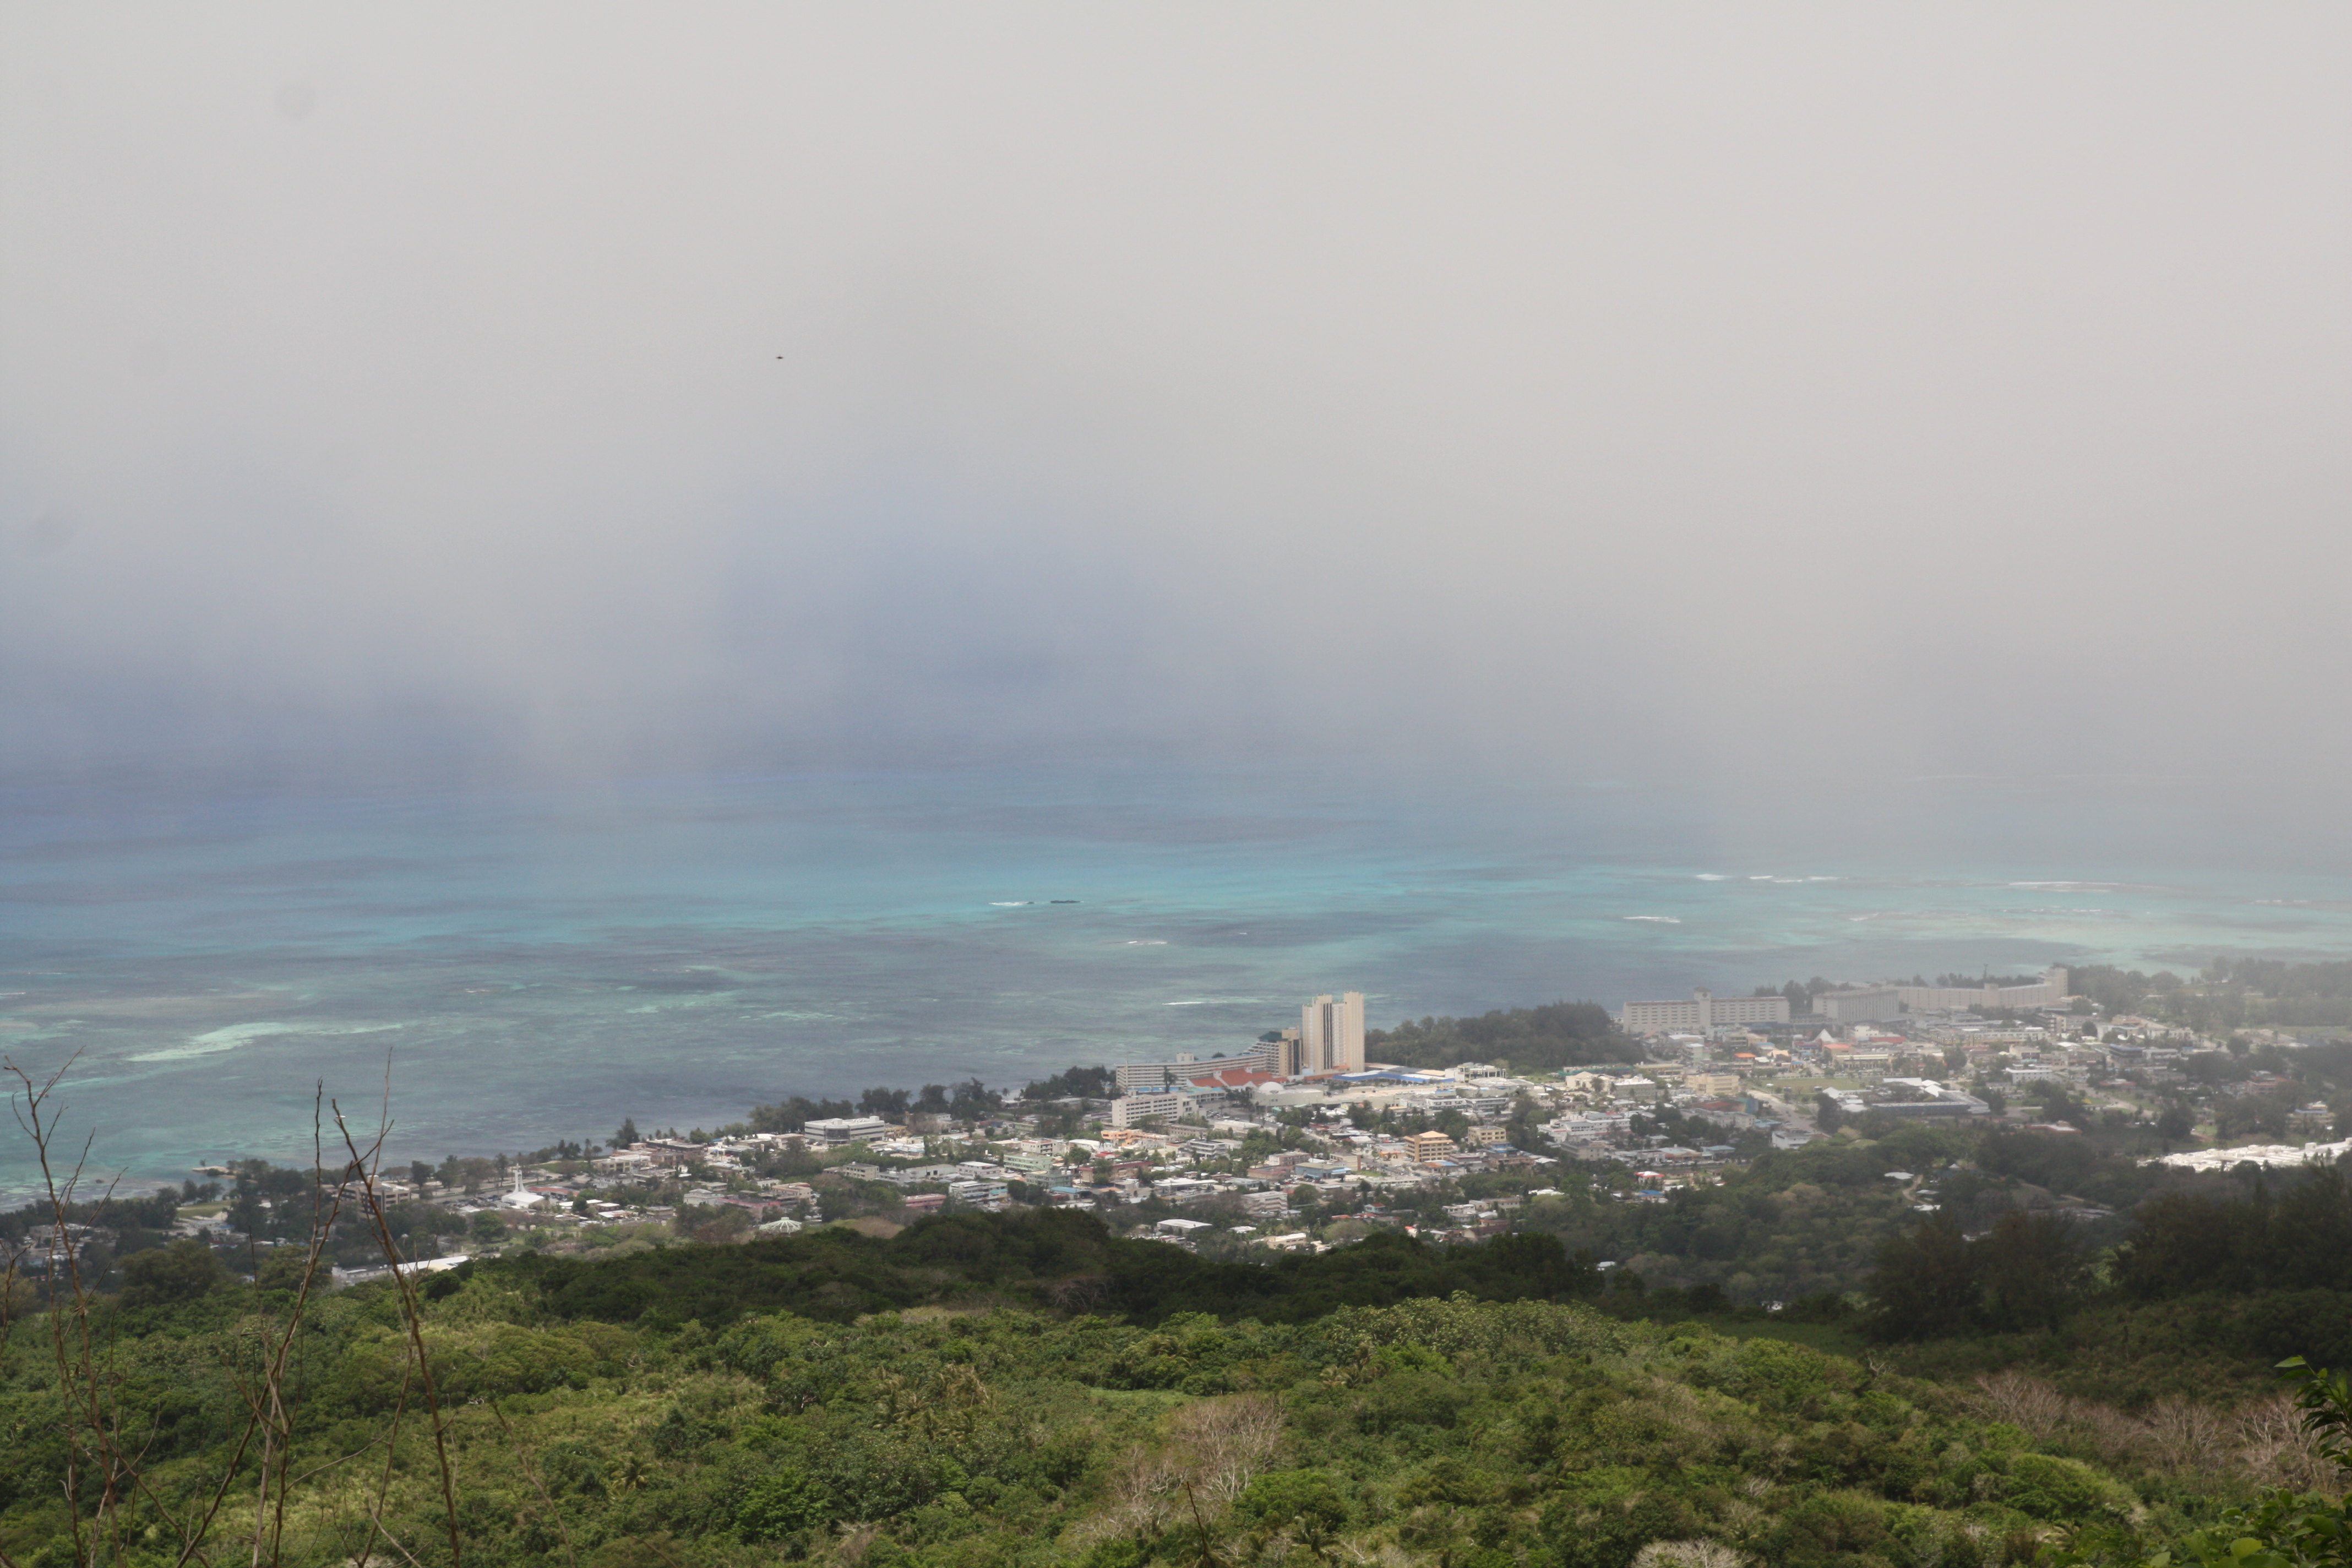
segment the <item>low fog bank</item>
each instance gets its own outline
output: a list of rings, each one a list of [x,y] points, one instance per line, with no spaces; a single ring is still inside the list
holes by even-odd
[[[0,763],[20,772],[186,767],[487,778],[1008,758],[1273,759],[1540,789],[1671,781],[1705,792],[1734,837],[1822,799],[1919,800],[1918,779],[2135,780],[2215,816],[2324,824],[2352,768],[2343,724],[2352,202],[2352,20],[2336,10],[1604,11],[1373,16],[1337,7],[1163,13],[697,10],[128,13],[100,6],[16,13],[0,73]]]

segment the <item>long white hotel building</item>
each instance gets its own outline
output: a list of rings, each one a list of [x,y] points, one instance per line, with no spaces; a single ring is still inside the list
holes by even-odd
[[[1628,1001],[1618,1016],[1623,1032],[1636,1037],[1668,1031],[1705,1033],[1717,1026],[1790,1022],[1789,999],[1784,995],[1717,997],[1706,988],[1695,989],[1689,1000]]]

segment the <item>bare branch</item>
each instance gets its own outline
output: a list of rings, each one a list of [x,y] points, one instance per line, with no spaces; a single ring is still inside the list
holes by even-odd
[[[338,1104],[331,1102],[338,1129],[344,1138],[352,1166],[362,1181],[365,1214],[373,1225],[399,1299],[416,1367],[425,1393],[444,1500],[453,1568],[461,1568],[463,1545],[455,1497],[455,1481],[446,1442],[446,1422],[436,1387],[422,1331],[422,1310],[412,1273],[405,1268],[384,1213],[374,1166],[362,1155]],[[369,1154],[378,1157],[390,1125],[382,1121]]]

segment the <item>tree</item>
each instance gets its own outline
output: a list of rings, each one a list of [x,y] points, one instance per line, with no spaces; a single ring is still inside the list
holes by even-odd
[[[949,1110],[950,1116],[959,1121],[976,1121],[992,1115],[999,1108],[1000,1097],[987,1088],[982,1079],[975,1077],[955,1086]]]
[[[2117,1251],[2111,1268],[2116,1282],[2129,1295],[2151,1300],[2202,1290],[2352,1290],[2352,1187],[2339,1172],[2328,1171],[2295,1181],[2275,1199],[2261,1183],[2248,1199],[2221,1201],[2179,1192],[2164,1194],[2141,1205],[2132,1239]]]
[[[2054,1330],[2067,1305],[2084,1267],[2070,1222],[2062,1217],[2012,1210],[2001,1215],[1989,1235],[1970,1247],[1979,1295],[1976,1311],[1983,1325],[1999,1332]]]
[[[731,1205],[701,1206],[688,1205],[679,1206],[673,1222],[673,1230],[683,1238],[709,1245],[719,1245],[741,1239],[753,1225],[752,1217],[743,1209]]]
[[[2064,1122],[2086,1131],[2094,1125],[2094,1118],[2088,1107],[2059,1080],[2045,1080],[2039,1086],[2042,1109],[2045,1120]]]
[[[1882,1247],[1866,1289],[1873,1304],[1868,1327],[1874,1337],[1887,1340],[1922,1339],[1959,1333],[1970,1326],[1979,1297],[1977,1269],[1957,1219],[1942,1213],[1927,1216],[1908,1235],[1893,1237]]]
[[[2189,1140],[2193,1133],[2194,1121],[2192,1112],[2184,1105],[2177,1101],[2168,1105],[2158,1119],[2156,1129],[2162,1148],[2168,1151],[2175,1144]]]
[[[494,1210],[483,1210],[474,1215],[469,1226],[469,1235],[476,1242],[487,1246],[493,1246],[504,1240],[509,1233],[509,1227],[501,1216]]]
[[[754,1131],[795,1132],[802,1131],[810,1121],[851,1116],[857,1109],[847,1100],[813,1100],[802,1096],[793,1096],[777,1104],[754,1106],[750,1116],[750,1126]]]
[[[861,1096],[857,1106],[862,1113],[893,1121],[902,1119],[908,1110],[910,1095],[905,1089],[868,1088]]]
[[[181,1238],[165,1247],[131,1254],[121,1265],[125,1286],[121,1297],[125,1307],[143,1307],[165,1305],[197,1299],[231,1282],[232,1277],[205,1244],[192,1238]]]
[[[310,1269],[310,1257],[307,1247],[297,1245],[275,1247],[262,1259],[255,1276],[255,1285],[257,1290],[294,1293],[300,1289]]]
[[[2261,1095],[2250,1094],[2230,1100],[2220,1105],[2216,1116],[2216,1131],[2224,1141],[2253,1134],[2277,1139],[2285,1137],[2288,1119],[2299,1107],[2305,1094],[2299,1085],[2291,1085],[2283,1091]]]
[[[1527,1152],[1533,1152],[1540,1146],[1539,1118],[1543,1111],[1531,1094],[1522,1090],[1515,1097],[1506,1129],[1506,1135],[1512,1147]]]
[[[408,1226],[404,1238],[411,1258],[424,1258],[440,1256],[442,1249],[440,1237],[454,1230],[457,1222],[447,1212],[419,1204],[413,1210],[414,1217]]]
[[[824,1488],[798,1470],[785,1468],[757,1479],[747,1489],[735,1514],[736,1526],[747,1541],[762,1542],[778,1540],[823,1522],[832,1503]]]
[[[613,1146],[616,1149],[625,1149],[641,1141],[640,1136],[633,1117],[627,1117],[614,1134]]]
[[[1286,1531],[1304,1541],[1318,1541],[1343,1528],[1349,1515],[1346,1497],[1328,1474],[1315,1470],[1291,1470],[1265,1475],[1251,1482],[1234,1502],[1238,1517],[1267,1532]]]
[[[1023,1091],[1023,1099],[1034,1100],[1087,1098],[1097,1099],[1108,1098],[1115,1087],[1115,1074],[1108,1067],[1073,1067],[1046,1079],[1031,1082]]]
[[[1607,1009],[1590,1002],[1559,1002],[1538,1007],[1495,1011],[1474,1018],[1430,1017],[1401,1023],[1393,1031],[1367,1031],[1366,1047],[1368,1057],[1408,1066],[1447,1067],[1466,1059],[1508,1060],[1517,1071],[1532,1071],[1592,1062],[1638,1060],[1639,1044],[1620,1032]]]
[[[432,1176],[433,1169],[429,1163],[420,1160],[412,1162],[409,1170],[412,1185],[421,1194]]]

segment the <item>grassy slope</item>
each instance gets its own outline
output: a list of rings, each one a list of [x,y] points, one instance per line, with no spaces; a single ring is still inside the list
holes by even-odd
[[[1630,1301],[1542,1301],[1593,1284],[1545,1237],[1451,1252],[1392,1238],[1265,1268],[1211,1264],[1159,1244],[1118,1242],[1084,1215],[930,1221],[887,1239],[835,1232],[730,1248],[678,1247],[593,1264],[529,1258],[431,1280],[425,1331],[451,1419],[470,1562],[772,1563],[778,1552],[860,1556],[866,1563],[1067,1563],[1109,1568],[1196,1561],[1203,1528],[1230,1562],[1274,1561],[1302,1539],[1461,1567],[1623,1565],[1644,1540],[1712,1537],[1775,1564],[2022,1561],[2042,1531],[2062,1524],[2116,1547],[2149,1544],[2253,1485],[2232,1439],[2169,1447],[2140,1418],[2081,1403],[1979,1395],[1971,1374],[2026,1362],[2075,1394],[2139,1403],[2186,1388],[2261,1389],[2256,1345],[2315,1303],[2206,1301],[2084,1314],[2062,1335],[1864,1352],[1847,1326],[1760,1320],[1663,1325],[1624,1319]],[[295,1361],[301,1470],[354,1455],[299,1488],[288,1517],[293,1562],[341,1562],[354,1552],[407,1354],[389,1290],[369,1286],[316,1302]],[[233,1443],[253,1318],[287,1305],[241,1288],[112,1320],[122,1402],[149,1452],[156,1497],[175,1510],[213,1484]],[[17,1334],[0,1386],[0,1549],[37,1561],[65,1529],[54,1400],[40,1336]],[[419,1562],[442,1561],[437,1480],[416,1419],[397,1440],[387,1525]],[[250,1530],[241,1489],[222,1528]]]
[[[2231,1476],[2113,1468],[1991,1421],[1949,1392],[1780,1342],[1614,1321],[1577,1305],[1454,1301],[1349,1309],[1297,1326],[1176,1317],[1154,1328],[1006,1310],[835,1322],[749,1313],[721,1332],[561,1321],[488,1274],[430,1306],[429,1339],[449,1399],[469,1561],[486,1563],[564,1561],[565,1546],[590,1564],[762,1563],[858,1539],[867,1564],[1088,1563],[1099,1568],[1195,1561],[1201,1524],[1238,1561],[1311,1535],[1462,1566],[1623,1564],[1646,1539],[1719,1538],[1777,1564],[2004,1561],[2057,1522],[2115,1541],[2149,1542],[2247,1483]],[[161,1420],[157,1491],[184,1500],[217,1471],[236,1406],[226,1373],[247,1297],[193,1308],[122,1341],[134,1398]],[[303,1353],[304,1467],[362,1448],[396,1401],[402,1347],[386,1290],[369,1287],[323,1302]],[[61,1526],[52,1450],[41,1445],[38,1348],[21,1342],[10,1352],[4,1415],[15,1434],[0,1542],[19,1562],[37,1554]],[[340,1562],[359,1545],[368,1468],[354,1461],[299,1493],[291,1517],[292,1562]],[[402,1438],[387,1524],[421,1562],[438,1562],[437,1490],[419,1427]],[[1202,1512],[1174,1507],[1191,1481]],[[234,1499],[225,1526],[250,1527]]]

